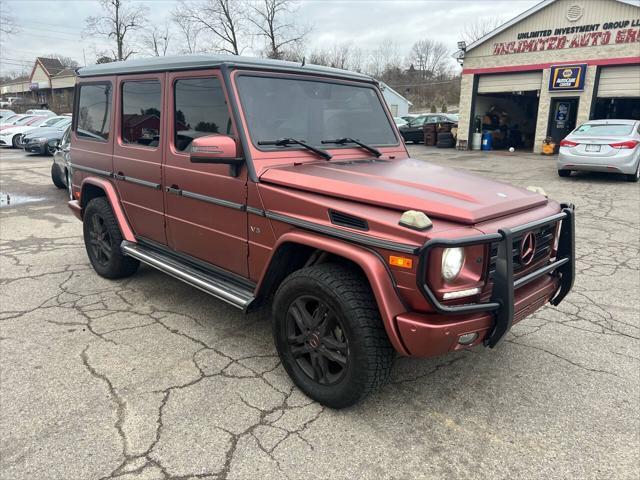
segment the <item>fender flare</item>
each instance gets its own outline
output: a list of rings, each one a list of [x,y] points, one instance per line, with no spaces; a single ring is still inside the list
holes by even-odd
[[[312,233],[304,231],[290,231],[279,237],[273,249],[255,292],[261,291],[262,283],[273,257],[280,247],[287,243],[300,244],[331,253],[351,260],[361,268],[368,280],[374,295],[388,337],[394,348],[402,355],[410,355],[402,342],[395,320],[397,315],[407,312],[406,308],[398,296],[395,286],[388,270],[379,256],[374,252],[350,243],[323,236],[318,236]]]
[[[111,207],[117,221],[124,240],[136,243],[137,241],[120,203],[118,195],[113,184],[109,181],[105,179],[93,177],[88,177],[82,180],[80,188],[81,193],[80,197],[80,201],[83,213],[85,205],[82,205],[82,201],[87,185],[92,185],[97,187],[104,191],[106,197]]]

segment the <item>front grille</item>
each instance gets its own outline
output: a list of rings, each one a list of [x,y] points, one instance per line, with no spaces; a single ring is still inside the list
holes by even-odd
[[[544,259],[549,258],[553,244],[556,224],[551,224],[533,230],[536,240],[536,248],[534,257],[530,264],[526,267],[522,265],[520,257],[521,243],[523,238],[528,232],[521,233],[513,239],[513,262],[514,276],[528,268],[537,264]],[[498,243],[491,243],[489,271],[489,279],[492,280],[495,272],[495,267],[498,250]]]

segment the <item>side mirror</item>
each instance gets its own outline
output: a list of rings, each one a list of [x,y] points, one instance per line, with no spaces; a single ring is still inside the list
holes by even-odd
[[[213,134],[192,139],[190,151],[190,161],[193,163],[228,164],[230,167],[230,172],[231,176],[238,177],[238,167],[244,163],[245,159],[238,156],[238,146],[235,139],[226,135]]]

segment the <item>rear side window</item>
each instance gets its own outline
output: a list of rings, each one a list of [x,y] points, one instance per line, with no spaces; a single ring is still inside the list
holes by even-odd
[[[201,78],[176,80],[175,85],[174,142],[176,150],[183,151],[189,148],[193,139],[198,137],[216,133],[223,134],[231,134],[232,130],[230,117],[221,83],[217,77],[205,77]]]
[[[161,110],[161,86],[159,81],[155,80],[146,81],[124,82],[122,86],[122,130],[121,134],[123,143],[128,144],[135,144],[139,146],[157,147],[160,140]]]
[[[80,85],[76,133],[78,137],[103,141],[108,139],[110,130],[110,117],[112,88],[110,83]]]

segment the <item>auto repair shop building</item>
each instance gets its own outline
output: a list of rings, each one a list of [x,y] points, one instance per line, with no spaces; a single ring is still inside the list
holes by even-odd
[[[545,0],[471,44],[464,46],[458,54],[463,63],[458,141],[467,141],[470,149],[474,131],[491,132],[496,148],[516,148],[540,152],[543,140],[549,135],[558,142],[578,125],[590,119],[623,118],[640,120],[640,2],[636,0]]]

